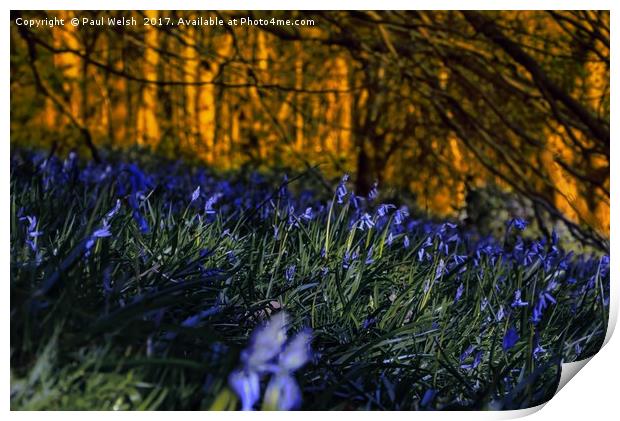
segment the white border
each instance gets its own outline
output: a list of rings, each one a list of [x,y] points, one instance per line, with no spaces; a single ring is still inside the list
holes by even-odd
[[[23,0],[12,5],[21,9],[73,10],[104,9],[108,10],[125,9],[129,6],[133,9],[154,9],[169,10],[172,4],[175,10],[201,9],[212,10],[304,10],[387,9],[491,9],[495,10],[522,9],[596,9],[611,10],[612,30],[612,49],[615,53],[615,32],[618,22],[612,1],[538,0],[504,1],[482,0],[464,2],[452,0],[398,1],[393,0],[371,1],[364,0],[339,2],[320,0],[309,2],[284,0],[243,1],[239,0],[219,1],[146,1],[140,0],[131,2],[114,0],[104,1],[71,1]],[[609,415],[615,413],[615,401],[617,397],[616,378],[619,366],[616,355],[620,355],[618,338],[609,340],[617,320],[618,304],[617,278],[619,253],[617,218],[611,217],[611,250],[612,295],[610,307],[610,326],[606,341],[610,342],[588,363],[588,369],[581,373],[547,404],[544,410],[536,413],[531,419],[612,419]],[[441,412],[425,413],[391,412],[389,416],[399,419],[413,417],[420,418],[471,420],[513,418],[527,415],[540,409],[535,408],[530,410],[502,412]],[[0,263],[4,274],[9,275],[9,186],[10,169],[8,164],[1,174],[0,193],[3,203],[0,231],[4,240],[1,244]],[[4,310],[2,347],[5,364],[3,368],[5,411],[9,410],[10,385],[9,380],[10,327],[9,312],[9,276],[4,279],[5,291],[1,298]],[[6,61],[2,69],[5,82],[2,86],[3,97],[1,118],[4,133],[10,135],[10,102],[9,31],[7,27],[2,33],[2,54]],[[271,421],[280,419],[289,421],[291,417],[309,420],[316,416],[345,418],[370,419],[380,414],[373,412],[340,413],[334,414],[324,412],[317,414],[313,412],[287,413],[263,413],[255,412],[252,417]],[[75,412],[39,414],[35,413],[13,412],[9,415],[17,419],[45,416],[54,419],[77,419],[83,415]],[[182,416],[198,419],[209,417],[225,419],[237,419],[247,416],[243,413],[211,413],[187,412]],[[132,413],[118,413],[121,418],[167,419],[169,415],[165,412],[151,413]],[[611,168],[611,210],[620,209],[615,189],[619,170],[617,166]],[[9,157],[9,138],[0,145],[5,165]],[[111,414],[99,412],[89,412],[87,416],[94,419],[108,418]],[[617,97],[612,94],[611,102],[612,111],[618,109]],[[618,155],[618,147],[612,142],[611,148],[612,160]],[[10,21],[9,8],[3,8],[4,23]],[[612,54],[612,70],[618,68],[616,55]],[[616,85],[616,73],[612,71],[612,84]],[[612,112],[612,133],[615,126]]]

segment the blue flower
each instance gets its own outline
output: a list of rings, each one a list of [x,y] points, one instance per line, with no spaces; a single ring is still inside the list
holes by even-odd
[[[93,238],[102,238],[111,236],[110,227],[109,225],[103,225],[102,227],[94,231],[92,235]]]
[[[351,263],[356,260],[359,256],[359,254],[356,249],[353,253],[349,253],[349,251],[345,251],[345,253],[343,257],[343,264],[342,264],[344,269],[348,269],[349,268]]]
[[[462,282],[457,289],[454,300],[454,303],[458,302],[462,296],[462,295],[464,291],[464,286]]]
[[[443,259],[440,259],[436,269],[435,276],[435,280],[439,279],[445,272],[446,267]]]
[[[278,373],[273,376],[269,382],[265,392],[263,405],[266,410],[280,410],[285,411],[295,409],[299,407],[301,403],[301,391],[294,378],[288,373]]]
[[[191,202],[193,202],[197,200],[199,198],[200,194],[200,186],[198,186],[193,192],[191,196]]]
[[[512,327],[510,327],[506,332],[504,338],[503,337],[502,347],[505,352],[512,348],[517,343],[520,338],[516,330]]]
[[[312,220],[314,217],[314,215],[312,207],[307,207],[304,213],[300,215],[300,218],[308,221]]]
[[[36,229],[38,221],[36,216],[24,216],[26,217],[21,217],[20,220],[27,220],[28,222],[27,233],[29,237],[37,237],[43,234],[43,231],[37,231]]]
[[[536,359],[540,358],[539,354],[543,354],[547,351],[541,346],[539,335],[537,331],[534,336],[534,348],[532,352],[532,356]]]
[[[347,195],[347,191],[346,184],[349,178],[349,174],[344,174],[336,190],[337,203],[342,204],[343,202],[344,197]]]
[[[360,218],[357,223],[358,230],[359,229],[363,231],[366,227],[368,229],[373,228],[375,224],[371,217],[368,213],[364,213]]]
[[[274,315],[267,324],[262,327],[255,330],[250,341],[250,347],[242,354],[242,359],[247,366],[254,370],[264,370],[267,363],[277,355],[278,355],[287,339],[286,329],[287,317],[286,313],[281,312]]]
[[[274,225],[273,224],[273,229],[274,231],[273,236],[274,240],[278,240],[279,238],[279,230],[278,226]]]
[[[459,360],[462,364],[476,348],[472,345],[470,345],[463,351],[464,352],[460,355]]]
[[[363,329],[368,329],[375,324],[376,324],[376,318],[372,317],[369,316],[363,320],[361,327]]]
[[[505,313],[503,305],[502,307],[501,305],[496,315],[496,317],[497,321],[501,321],[505,317]]]
[[[471,346],[466,350],[466,353],[462,354],[460,358],[461,363],[460,368],[470,370],[477,368],[480,364],[482,360],[484,353],[483,351],[479,351],[475,354],[472,363],[463,363],[469,356],[473,351],[475,347]]]
[[[403,245],[405,249],[409,248],[410,244],[409,236],[405,235],[403,241]]]
[[[390,209],[394,209],[396,208],[394,205],[390,204],[381,204],[377,209],[377,215],[378,217],[382,217],[386,216],[389,212]]]
[[[242,406],[242,410],[246,411],[253,410],[254,406],[260,397],[260,388],[259,377],[257,373],[253,371],[237,370],[230,374],[228,381],[231,387],[241,400]]]
[[[426,254],[425,250],[422,246],[418,251],[418,261],[421,262],[423,261]]]
[[[221,193],[217,193],[212,196],[205,202],[204,213],[207,214],[214,214],[216,213],[213,207],[220,199],[223,195]]]
[[[516,290],[514,295],[514,299],[511,305],[511,307],[522,307],[527,306],[530,304],[527,302],[525,302],[521,300],[521,294],[522,296],[521,290]]]
[[[287,282],[291,282],[294,278],[296,270],[296,266],[295,265],[291,265],[287,267],[285,271],[285,278]]]
[[[37,253],[37,247],[35,239],[43,234],[43,231],[39,231],[35,228],[37,228],[37,216],[27,216],[19,218],[20,221],[28,220],[27,235],[29,238],[26,241],[26,243],[31,249],[34,253]]]
[[[409,215],[409,212],[406,206],[401,206],[397,211],[396,209],[394,216],[394,220],[396,225],[401,225],[406,219]]]
[[[428,407],[432,402],[436,394],[436,390],[432,389],[427,389],[429,390],[426,390],[421,401],[420,402],[420,406],[424,407]]]
[[[508,229],[513,226],[518,230],[520,231],[524,231],[529,223],[527,221],[521,218],[515,218],[510,220],[509,220],[507,224]]]
[[[536,324],[541,321],[544,310],[551,304],[556,304],[557,302],[553,296],[547,291],[544,291],[539,294],[538,299],[532,311],[532,323]]]
[[[268,409],[287,410],[297,408],[301,402],[301,392],[292,374],[307,363],[311,357],[310,343],[311,337],[311,330],[304,330],[299,333],[287,343],[286,325],[287,321],[286,313],[280,312],[272,317],[268,323],[254,331],[248,348],[242,352],[241,359],[243,364],[242,368],[233,372],[229,377],[229,384],[242,401],[242,409],[251,411],[260,397],[260,390],[259,377],[265,375],[272,375],[263,398],[263,408]]]
[[[116,215],[120,209],[121,205],[121,203],[119,199],[117,199],[114,207],[105,215],[104,220],[104,224]]]
[[[371,189],[368,194],[368,200],[370,201],[374,201],[378,196],[378,191],[377,186],[378,188],[378,183],[379,182],[375,181]]]
[[[289,341],[284,350],[279,356],[278,365],[279,369],[291,372],[296,371],[308,362],[311,356],[310,343],[312,335],[310,330],[306,329],[296,334],[294,338]]]
[[[110,227],[104,218],[104,225],[100,228],[94,231],[87,239],[84,245],[85,253],[85,257],[88,257],[90,254],[90,252],[94,245],[97,239],[111,236]]]

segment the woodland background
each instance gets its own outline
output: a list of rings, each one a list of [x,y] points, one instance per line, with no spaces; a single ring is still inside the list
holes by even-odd
[[[387,193],[408,195],[426,212],[440,217],[466,215],[473,224],[498,215],[472,208],[472,203],[489,191],[503,203],[526,201],[525,210],[513,211],[531,217],[548,236],[550,222],[561,221],[581,243],[608,250],[609,224],[610,108],[610,23],[608,11],[428,11],[298,12],[53,11],[11,13],[11,145],[42,148],[61,155],[76,149],[100,162],[111,150],[149,152],[201,163],[220,170],[318,167],[322,177],[334,178],[347,171],[352,173],[358,194],[366,194],[376,180]],[[222,26],[212,27],[142,26],[143,17],[233,17],[314,19],[314,26]],[[29,28],[13,23],[18,18],[137,17],[136,27],[79,27]]]

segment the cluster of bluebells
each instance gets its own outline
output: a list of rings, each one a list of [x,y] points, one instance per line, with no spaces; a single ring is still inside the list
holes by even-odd
[[[287,341],[287,315],[284,311],[276,314],[263,326],[258,328],[253,332],[249,345],[241,354],[241,367],[230,374],[229,379],[229,384],[241,401],[242,410],[253,410],[261,397],[261,383],[264,378],[269,378],[267,385],[264,392],[262,406],[267,409],[288,410],[299,408],[301,401],[301,391],[294,376],[295,372],[305,365],[311,359],[311,330],[303,330]]]
[[[538,286],[536,291],[511,291],[515,299],[498,310],[504,313],[524,308],[530,311],[530,320],[537,325],[549,310],[558,304],[554,292],[564,284],[573,285],[579,280],[588,279],[586,283],[579,282],[574,301],[596,287],[596,277],[608,277],[609,258],[567,254],[558,245],[558,235],[554,232],[550,239],[527,239],[519,234],[528,227],[528,222],[521,218],[510,219],[506,224],[506,233],[514,231],[516,238],[513,246],[507,250],[500,240],[479,237],[463,230],[452,222],[439,223],[411,218],[407,206],[379,202],[378,184],[374,183],[367,197],[358,196],[347,188],[350,177],[346,173],[336,187],[333,198],[325,202],[318,201],[310,191],[294,195],[289,190],[286,176],[275,195],[273,187],[258,173],[252,174],[249,180],[233,182],[215,177],[202,168],[190,173],[179,163],[160,164],[157,171],[146,172],[135,163],[98,164],[91,162],[82,167],[78,166],[76,154],[72,154],[64,160],[39,154],[31,154],[24,157],[41,172],[44,190],[77,182],[94,191],[106,182],[114,184],[118,198],[126,203],[138,229],[144,234],[151,232],[151,226],[162,221],[150,221],[146,213],[148,197],[156,190],[171,211],[184,212],[188,207],[205,221],[213,220],[219,214],[231,218],[249,212],[273,226],[273,239],[280,240],[282,227],[272,223],[275,215],[286,215],[288,222],[285,228],[289,230],[302,229],[301,225],[312,223],[324,224],[337,207],[348,207],[348,223],[350,228],[358,231],[379,233],[387,229],[384,239],[386,246],[407,251],[415,246],[414,255],[418,264],[435,273],[428,279],[425,289],[429,290],[447,274],[454,284],[454,303],[459,302],[466,288],[462,275],[473,272],[483,277],[487,267],[500,264],[515,270],[541,270],[548,282]],[[115,206],[102,220],[100,225],[86,237],[85,248],[87,257],[98,239],[112,236],[110,222],[121,206],[118,199]],[[37,239],[43,232],[37,217],[24,210],[22,220],[27,223],[26,244],[41,262],[43,258],[37,245]],[[370,265],[376,261],[373,249],[354,248],[345,250],[341,263],[346,270],[355,262]],[[296,268],[292,265],[286,269],[286,281],[294,280]],[[228,257],[235,261],[235,253],[231,250]],[[502,288],[502,282],[497,282],[498,293]]]
[[[143,236],[154,236],[154,230],[167,222],[153,218],[151,198],[156,196],[162,211],[188,216],[188,224],[196,220],[209,224],[218,219],[237,222],[242,216],[251,218],[250,227],[266,227],[267,238],[276,242],[291,238],[290,232],[306,233],[309,227],[325,227],[339,219],[350,237],[361,238],[334,252],[321,243],[316,249],[323,280],[336,270],[354,272],[359,267],[372,269],[382,263],[383,257],[415,267],[415,272],[424,274],[421,289],[424,295],[444,293],[455,312],[471,305],[473,296],[480,296],[480,336],[498,337],[498,346],[508,356],[516,355],[530,340],[529,329],[533,331],[533,358],[542,359],[551,347],[544,339],[545,326],[555,311],[576,314],[583,310],[584,297],[601,292],[604,305],[609,305],[609,256],[569,254],[560,247],[558,234],[554,231],[549,238],[527,238],[528,220],[517,218],[507,221],[505,238],[482,237],[450,221],[437,222],[414,218],[406,205],[382,202],[377,183],[363,198],[348,188],[349,175],[342,176],[331,197],[320,200],[310,191],[292,192],[285,177],[277,188],[260,174],[252,174],[248,179],[224,180],[202,169],[191,171],[177,163],[161,164],[157,170],[147,171],[133,163],[96,164],[91,162],[79,167],[74,153],[65,160],[35,154],[13,159],[24,159],[37,168],[43,190],[57,192],[70,185],[81,184],[85,191],[92,192],[85,207],[94,208],[98,192],[107,189],[114,191],[114,201],[107,204],[108,213],[95,219],[94,229],[79,236],[84,258],[93,260],[99,239],[114,237],[120,213]],[[299,407],[301,392],[293,374],[310,359],[310,333],[304,330],[287,341],[285,313],[278,313],[264,326],[255,330],[247,349],[241,354],[241,367],[230,375],[229,384],[240,398],[243,409],[255,409],[262,396],[263,407],[289,409]],[[45,262],[47,251],[43,241],[48,237],[51,223],[35,209],[26,208],[19,211],[22,254],[38,265]],[[491,353],[480,343],[456,350],[460,370],[479,370]],[[304,281],[310,272],[301,259],[290,259],[276,270],[287,287]],[[217,236],[223,239],[225,260],[232,266],[239,264],[243,245],[234,229],[227,226]],[[180,321],[183,327],[192,327],[221,309],[223,304]],[[378,328],[382,315],[369,312],[358,319],[363,330]],[[437,399],[435,389],[428,389],[420,398],[421,407],[430,407]],[[482,279],[493,278],[492,290],[481,292],[477,289]],[[104,272],[104,291],[109,294],[113,289],[109,273]],[[573,345],[577,355],[581,354],[583,344],[578,342]],[[530,277],[536,282],[513,282]]]

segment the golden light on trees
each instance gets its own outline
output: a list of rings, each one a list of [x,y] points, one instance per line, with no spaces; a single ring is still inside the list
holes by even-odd
[[[454,214],[465,205],[468,189],[491,183],[526,196],[556,218],[564,218],[594,243],[609,234],[609,13],[590,11],[427,12],[383,12],[292,12],[296,18],[314,19],[313,26],[168,26],[148,25],[100,30],[70,26],[36,30],[12,25],[12,71],[24,75],[12,85],[11,103],[22,126],[11,125],[17,143],[24,140],[19,131],[34,125],[46,134],[42,142],[64,149],[105,147],[120,148],[138,145],[175,157],[201,161],[218,168],[237,168],[247,163],[264,169],[274,164],[300,168],[318,164],[329,178],[345,171],[355,173],[357,189],[363,194],[375,180],[396,188],[412,190],[421,208],[443,215]],[[138,19],[218,17],[227,20],[247,16],[281,18],[284,12],[145,12],[91,12],[93,17],[128,14]],[[59,11],[42,14],[70,19],[75,12]]]

